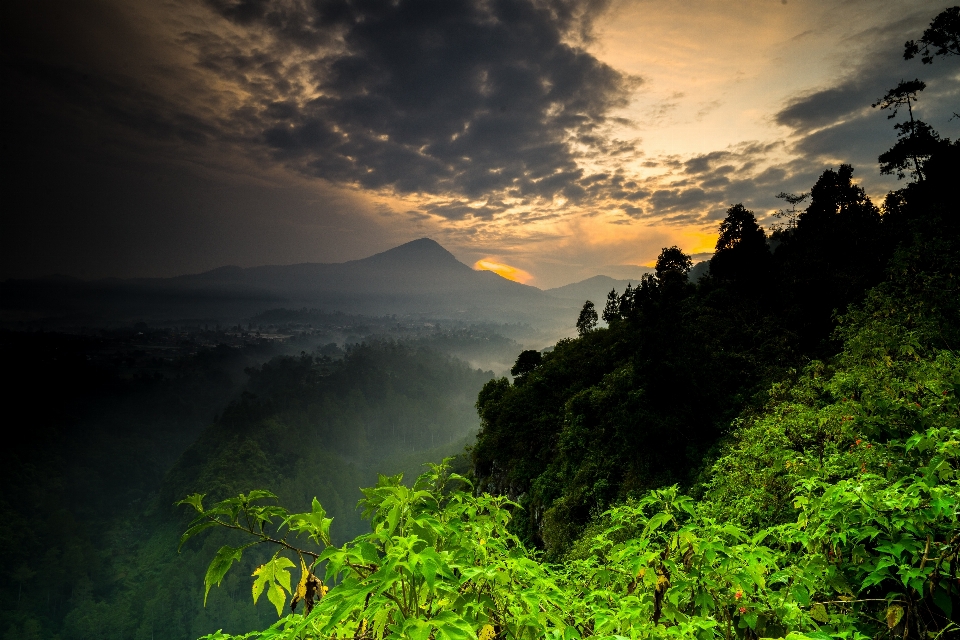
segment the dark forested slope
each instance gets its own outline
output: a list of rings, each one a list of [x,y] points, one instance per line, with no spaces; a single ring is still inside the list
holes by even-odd
[[[793,226],[778,229],[769,240],[750,212],[736,204],[723,222],[709,275],[692,284],[686,279],[691,262],[676,249],[664,249],[654,275],[645,276],[638,286],[609,296],[603,315],[607,328],[588,328],[577,339],[561,341],[533,367],[520,367],[512,383],[504,377],[487,383],[476,402],[483,423],[473,455],[480,488],[517,498],[525,509],[513,524],[526,539],[558,553],[567,547],[588,520],[615,501],[667,484],[694,485],[706,458],[726,432],[733,418],[763,404],[770,383],[792,376],[812,359],[827,358],[840,348],[834,333],[835,315],[862,301],[867,291],[902,270],[938,277],[938,287],[926,287],[920,305],[936,305],[952,323],[942,327],[944,346],[956,345],[956,281],[958,225],[951,173],[957,166],[958,145],[943,141],[925,164],[926,178],[890,195],[879,209],[853,181],[853,168],[846,165],[825,171],[811,190],[811,201]]]

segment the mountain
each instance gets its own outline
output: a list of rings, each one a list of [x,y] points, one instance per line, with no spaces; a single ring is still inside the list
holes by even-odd
[[[699,281],[705,275],[709,274],[710,266],[710,261],[706,260],[697,263],[693,266],[688,275],[688,279],[693,282]]]
[[[363,259],[339,263],[309,263],[242,268],[230,265],[202,273],[166,278],[108,279],[95,281],[33,280],[9,280],[0,284],[0,316],[7,324],[28,318],[92,324],[134,320],[159,321],[184,319],[233,323],[270,308],[311,308],[375,315],[415,315],[425,317],[526,323],[545,328],[572,327],[577,307],[568,299],[547,294],[537,288],[514,282],[488,271],[476,271],[462,263],[438,243],[424,237]]]
[[[352,296],[387,295],[419,295],[459,293],[466,289],[498,292],[507,295],[539,294],[538,289],[507,280],[490,272],[479,272],[460,262],[438,243],[427,238],[421,238],[367,258],[340,263],[305,263],[290,265],[275,265],[247,268],[225,267],[202,273],[161,280],[155,284],[161,288],[188,289],[214,288],[225,290],[279,294],[298,299],[312,299],[329,294]]]
[[[593,301],[597,308],[602,309],[608,293],[615,288],[618,294],[622,294],[628,285],[637,285],[638,280],[618,280],[605,275],[598,275],[579,282],[545,290],[545,293],[554,297],[567,300],[577,300],[581,305],[587,300]]]

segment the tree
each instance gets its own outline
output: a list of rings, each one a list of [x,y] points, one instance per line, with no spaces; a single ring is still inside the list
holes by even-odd
[[[676,278],[685,280],[692,266],[692,259],[681,251],[676,245],[668,248],[663,248],[656,262],[655,269],[657,278],[662,282]]]
[[[539,351],[533,350],[524,350],[519,355],[515,363],[509,372],[516,378],[521,378],[534,369],[542,363],[542,355]]]
[[[941,142],[939,134],[928,124],[919,120],[900,123],[894,126],[898,131],[898,140],[889,150],[881,154],[878,158],[882,174],[896,174],[899,180],[904,178],[912,160],[914,169],[909,172],[921,182],[926,176],[926,162],[935,153]]]
[[[584,304],[576,324],[578,334],[581,336],[596,328],[598,321],[598,316],[593,302],[587,300]]]
[[[810,195],[809,193],[795,194],[785,192],[781,192],[775,197],[784,200],[791,205],[790,210],[781,209],[776,212],[774,216],[781,219],[787,217],[787,228],[791,229],[795,228],[798,214],[796,207],[806,199]],[[775,227],[775,229],[783,227]]]
[[[756,221],[754,213],[746,209],[743,205],[739,203],[728,208],[726,217],[719,227],[720,234],[716,246],[716,252],[729,251],[735,249],[766,247],[766,237],[763,230]]]
[[[602,319],[609,324],[621,319],[620,306],[620,299],[616,292],[616,289],[612,289],[608,294],[605,306],[602,315]]]
[[[932,64],[935,55],[946,57],[954,55],[960,55],[960,6],[955,6],[946,9],[936,16],[925,31],[919,41],[910,40],[904,44],[904,60],[911,60],[917,55],[921,55],[921,61],[925,64]],[[931,52],[932,47],[936,49]]]
[[[18,583],[18,593],[17,604],[19,605],[22,595],[22,589],[23,583],[28,581],[35,576],[36,572],[32,570],[25,564],[18,569],[10,574],[13,579]]]
[[[719,279],[737,280],[752,279],[751,276],[760,276],[766,272],[766,262],[770,255],[763,229],[759,226],[753,213],[740,204],[729,207],[726,217],[719,227],[720,234],[716,246],[716,252],[710,263],[710,273]]]
[[[891,110],[888,119],[896,117],[899,109],[906,106],[910,120],[894,125],[898,133],[898,141],[891,149],[881,155],[878,159],[881,164],[881,173],[887,174],[896,173],[899,179],[903,179],[912,159],[913,165],[912,174],[920,181],[924,180],[922,157],[925,161],[935,152],[939,142],[939,136],[930,126],[914,117],[912,110],[912,103],[918,100],[917,94],[925,89],[926,85],[923,81],[916,79],[912,81],[901,81],[896,87],[890,90],[871,107]]]
[[[809,236],[808,241],[818,239],[822,241],[829,240],[831,236],[844,230],[854,232],[877,226],[880,221],[879,212],[861,187],[853,182],[854,167],[843,163],[837,170],[828,169],[823,172],[811,190],[811,204],[798,218],[798,231],[803,234]],[[848,243],[850,239],[842,236],[836,240],[841,245]]]

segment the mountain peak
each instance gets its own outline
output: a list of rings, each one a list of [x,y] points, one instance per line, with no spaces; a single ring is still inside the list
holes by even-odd
[[[455,256],[435,241],[429,238],[421,238],[406,243],[356,262],[378,267],[426,269],[444,269],[471,270],[468,266],[457,260]]]

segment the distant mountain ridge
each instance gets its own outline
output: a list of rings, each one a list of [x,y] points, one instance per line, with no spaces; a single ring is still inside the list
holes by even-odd
[[[620,280],[604,275],[598,275],[579,282],[569,284],[545,290],[547,294],[559,298],[571,300],[579,300],[581,304],[587,300],[592,301],[598,308],[602,308],[608,293],[614,289],[621,295],[628,285],[636,286],[640,279],[626,280]]]
[[[244,268],[229,265],[201,273],[165,278],[111,279],[88,281],[58,279],[30,280],[9,280],[0,284],[0,311],[7,324],[14,319],[45,317],[97,323],[138,319],[153,321],[189,318],[234,322],[272,307],[311,308],[377,315],[397,314],[506,322],[525,322],[540,326],[566,322],[570,305],[534,287],[510,281],[490,271],[477,271],[464,264],[434,240],[422,238],[365,258],[341,263],[305,263],[289,265],[272,265]]]
[[[0,283],[0,317],[7,324],[16,319],[44,317],[91,324],[134,320],[167,321],[182,318],[234,323],[270,308],[312,308],[380,316],[393,314],[468,320],[527,323],[558,334],[572,332],[578,311],[587,298],[601,308],[609,291],[614,288],[621,292],[629,282],[601,275],[545,291],[507,279],[489,271],[475,271],[431,238],[421,238],[361,259],[338,263],[306,263],[249,267],[225,266],[200,273],[164,278],[109,279],[86,281],[73,279],[11,280]]]
[[[428,296],[443,295],[459,297],[468,293],[472,296],[480,294],[514,297],[540,297],[544,293],[537,288],[511,281],[491,272],[475,270],[463,263],[433,239],[421,238],[366,258],[339,263],[304,263],[289,265],[272,265],[244,268],[221,268],[202,273],[152,281],[156,286],[178,288],[214,287],[275,294],[305,302],[332,295],[342,299],[360,296]]]

